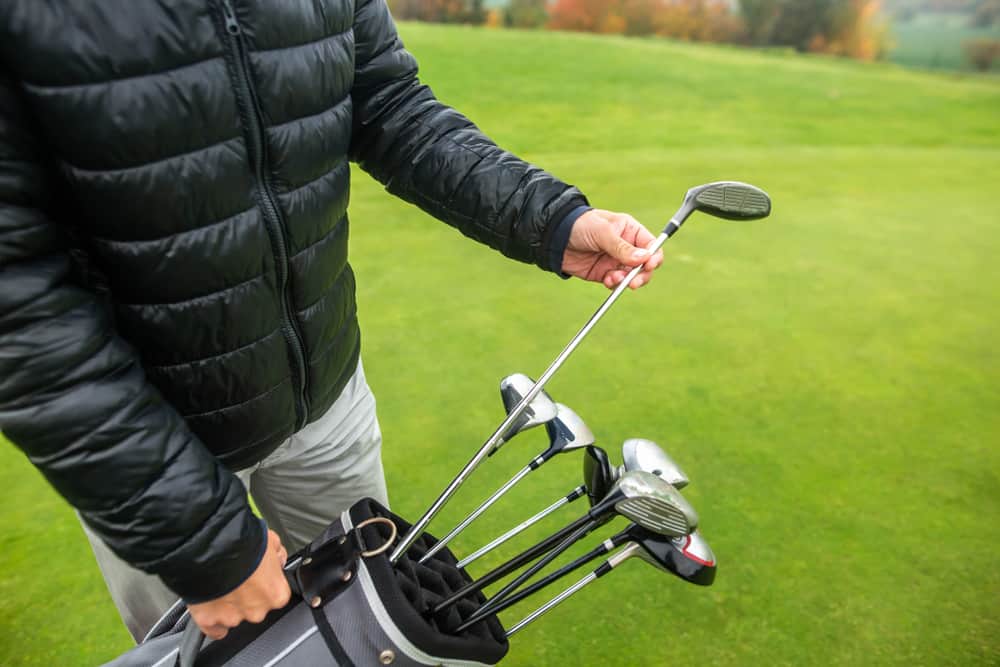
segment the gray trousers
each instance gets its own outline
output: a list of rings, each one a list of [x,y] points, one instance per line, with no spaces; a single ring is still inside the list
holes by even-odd
[[[237,473],[269,527],[277,532],[290,555],[320,534],[325,527],[359,499],[368,496],[387,506],[388,502],[381,459],[381,434],[376,416],[375,399],[365,380],[361,363],[334,405],[320,418],[293,435],[257,465]],[[116,607],[134,639],[139,642],[154,624],[178,599],[159,579],[134,568],[118,557],[81,521]]]

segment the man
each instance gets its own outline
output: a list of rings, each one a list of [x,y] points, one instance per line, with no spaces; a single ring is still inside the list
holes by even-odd
[[[613,287],[629,267],[646,263],[631,287],[646,283],[663,258],[640,250],[653,239],[632,217],[590,209],[581,192],[505,152],[418,82],[415,59],[404,50],[383,0],[228,0],[47,2],[11,0],[0,12],[0,427],[79,512],[115,601],[137,639],[177,595],[206,634],[217,639],[244,620],[258,621],[290,596],[280,569],[289,549],[298,549],[359,496],[385,497],[374,403],[361,372],[353,274],[347,261],[348,161],[353,159],[394,193],[509,257]],[[272,531],[249,510],[245,485],[250,489]]]

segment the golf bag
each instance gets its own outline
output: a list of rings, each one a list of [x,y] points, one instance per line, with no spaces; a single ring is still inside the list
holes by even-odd
[[[295,667],[392,665],[396,667],[423,665],[479,666],[497,664],[509,650],[505,633],[498,620],[492,615],[457,635],[451,632],[486,600],[481,593],[471,594],[439,617],[427,618],[424,612],[471,580],[447,548],[423,564],[416,562],[437,541],[425,533],[393,568],[386,549],[410,525],[369,498],[356,503],[306,548],[290,558],[286,571],[294,595],[286,607],[271,612],[261,624],[245,623],[230,631],[225,638],[202,646],[202,636],[180,602],[168,611],[139,646],[113,661],[105,667],[206,667],[210,666],[253,667],[276,665]]]

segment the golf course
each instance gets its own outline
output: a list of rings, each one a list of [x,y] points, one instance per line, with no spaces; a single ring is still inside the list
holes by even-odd
[[[678,207],[688,187],[717,180],[743,180],[767,190],[774,204],[770,219],[730,223],[696,213],[664,247],[666,262],[647,287],[625,294],[546,387],[553,398],[575,409],[618,465],[624,439],[642,437],[658,442],[691,478],[683,494],[700,513],[701,530],[719,560],[714,586],[697,588],[634,558],[514,636],[505,666],[823,665],[998,665],[1000,653],[1000,77],[921,72],[892,65],[647,39],[406,23],[399,30],[437,97],[463,111],[502,146],[580,187],[595,207],[631,213],[656,234]],[[365,370],[379,403],[385,467],[393,511],[415,521],[504,417],[497,384],[512,372],[538,377],[608,294],[603,286],[559,278],[507,259],[386,193],[381,185],[356,169],[350,207],[352,264],[356,270]],[[99,665],[131,647],[74,514],[16,448],[3,440],[0,444],[0,666]],[[567,453],[529,477],[453,542],[455,553],[466,554],[571,490],[581,481],[580,455]],[[430,526],[441,535],[548,444],[544,428],[522,433],[486,462]],[[469,567],[473,577],[585,512],[581,500]],[[500,615],[508,628],[592,568],[588,568]],[[571,553],[581,554],[626,524],[618,518]]]

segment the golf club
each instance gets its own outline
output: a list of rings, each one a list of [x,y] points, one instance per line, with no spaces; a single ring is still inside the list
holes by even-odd
[[[636,511],[636,506],[632,505],[626,508],[616,507],[617,511],[651,533],[673,537],[683,537],[693,532],[697,525],[697,516],[693,509],[673,487],[649,473],[642,474],[650,474],[652,479],[660,480],[664,488],[672,491],[674,498],[681,500],[686,521],[683,525],[673,525],[658,519],[652,506],[643,507],[642,511]],[[497,603],[509,595],[556,559],[560,555],[598,526],[598,522],[590,522],[572,534],[542,558],[507,584],[485,604]]]
[[[579,344],[617,300],[643,268],[641,264],[632,269],[612,292],[534,384],[522,397],[520,401],[427,510],[400,541],[390,556],[390,562],[394,564],[401,558],[468,477],[496,447],[501,444],[505,435]],[[771,213],[770,197],[762,190],[749,184],[731,181],[722,181],[699,186],[689,189],[681,206],[659,235],[649,246],[650,256],[659,250],[668,239],[676,233],[693,212],[700,211],[716,217],[732,220],[753,220],[763,218]]]
[[[573,410],[562,404],[556,404],[557,414],[555,418],[544,423],[551,443],[549,447],[533,459],[480,505],[420,558],[419,562],[423,563],[432,557],[527,475],[540,467],[549,460],[558,454],[572,451],[593,445],[595,437],[583,421]]]
[[[632,470],[642,470],[656,475],[679,490],[687,486],[689,482],[689,478],[658,444],[650,440],[638,438],[625,440],[622,447],[623,463],[621,467],[621,472]]]
[[[499,613],[592,561],[612,551],[627,542],[643,542],[649,552],[661,552],[660,562],[672,573],[690,583],[703,586],[710,586],[715,579],[716,561],[713,552],[698,530],[686,536],[664,540],[662,536],[654,534],[635,524],[631,524],[625,529],[607,539],[597,547],[534,583],[501,600],[490,599],[456,629],[455,634],[460,633],[486,616]]]
[[[574,489],[568,494],[538,513],[527,519],[493,540],[458,562],[457,567],[462,568],[511,539],[533,525],[567,504],[587,495],[586,488],[583,484]]]
[[[516,419],[499,442],[497,448],[517,434],[548,422],[555,418],[558,410],[556,405],[547,392],[541,391],[530,401],[529,405]],[[501,398],[505,408],[508,413],[520,403],[526,393],[530,390],[534,383],[527,375],[517,373],[505,377],[500,384]]]
[[[588,497],[592,506],[601,501],[607,494],[610,489],[620,476],[620,470],[611,465],[609,457],[603,448],[592,446],[587,448],[584,458],[583,467],[583,478],[584,484],[587,488]]]
[[[605,497],[608,491],[620,475],[620,470],[611,466],[606,453],[602,448],[593,445],[586,448],[584,459],[584,483],[572,492],[549,507],[489,543],[458,563],[458,567],[463,567],[504,543],[560,507],[586,494],[592,506]]]
[[[602,577],[630,558],[637,556],[661,570],[676,573],[678,550],[671,539],[655,535],[643,540],[629,542],[625,548],[612,556],[595,570],[553,598],[520,621],[507,632],[508,638],[592,582]],[[716,563],[707,544],[702,540],[698,546],[705,548],[697,553],[689,552],[702,561],[700,565],[702,574],[699,581],[688,580],[701,585],[710,585],[714,580]],[[684,571],[688,571],[686,563]]]
[[[548,552],[558,545],[562,547],[570,536],[578,539],[617,515],[621,515],[658,533],[677,536],[689,534],[697,527],[698,517],[693,507],[672,487],[656,476],[641,470],[624,474],[604,498],[587,513],[538,543],[478,579],[467,584],[439,603],[431,610],[431,614],[438,614],[470,593],[480,590]]]

